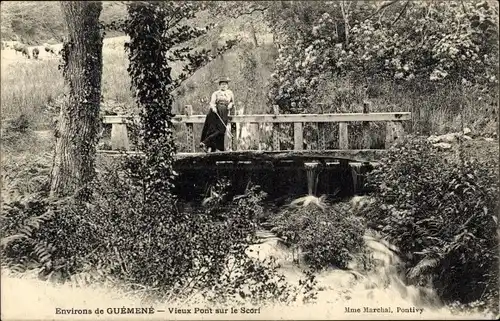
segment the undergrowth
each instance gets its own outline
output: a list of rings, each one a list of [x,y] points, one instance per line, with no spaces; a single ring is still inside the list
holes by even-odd
[[[93,202],[80,204],[69,198],[56,200],[48,198],[42,193],[5,204],[2,213],[2,245],[3,263],[19,272],[36,268],[40,269],[40,277],[61,282],[80,282],[79,284],[103,282],[109,278],[123,282],[132,290],[147,288],[141,295],[146,300],[187,300],[203,295],[209,303],[223,302],[263,304],[276,302],[289,303],[302,298],[307,301],[315,298],[313,274],[308,271],[300,289],[289,285],[277,270],[277,265],[272,262],[260,262],[247,256],[246,251],[253,242],[256,226],[255,219],[261,209],[260,202],[263,196],[256,187],[252,187],[243,195],[230,199],[224,196],[230,186],[223,182],[213,187],[214,196],[197,210],[179,213],[172,200],[159,200],[153,208],[143,203],[144,187],[140,172],[142,159],[134,158],[119,164],[110,164],[111,168],[102,168],[93,186]]]
[[[440,151],[423,138],[409,137],[389,150],[387,156],[380,162],[380,166],[368,175],[368,182],[374,189],[372,196],[375,202],[370,206],[366,207],[363,212],[371,227],[380,231],[407,256],[407,277],[412,283],[424,285],[428,279],[442,299],[448,303],[456,301],[467,304],[475,304],[482,308],[498,309],[498,240],[497,232],[498,192],[498,159],[479,159],[480,155],[468,155],[462,151],[460,146],[449,152]]]

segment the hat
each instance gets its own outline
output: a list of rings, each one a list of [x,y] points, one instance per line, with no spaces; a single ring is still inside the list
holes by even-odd
[[[225,82],[228,83],[230,82],[230,79],[227,77],[222,77],[218,79],[217,83]]]

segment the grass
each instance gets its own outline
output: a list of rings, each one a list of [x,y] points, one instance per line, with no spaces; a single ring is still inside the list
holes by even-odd
[[[51,103],[53,100],[64,92],[64,86],[62,77],[57,67],[58,63],[57,60],[31,61],[25,60],[21,60],[17,63],[12,63],[5,66],[2,63],[1,81],[2,85],[1,95],[2,115],[2,120],[19,117],[21,115],[25,115],[36,128],[49,124],[50,115],[46,113],[46,105]]]
[[[128,59],[123,48],[123,40],[118,42],[110,43],[105,44],[103,50],[103,63],[102,86],[102,95],[104,100],[112,100],[127,106],[133,106],[135,103],[133,98],[133,94],[131,90],[131,81],[127,71],[128,63]]]

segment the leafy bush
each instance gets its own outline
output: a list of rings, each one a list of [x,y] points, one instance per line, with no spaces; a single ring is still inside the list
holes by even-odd
[[[404,253],[408,255],[408,264],[407,277],[415,283],[422,283],[429,278],[444,301],[459,301],[466,304],[481,299],[483,305],[498,301],[498,289],[497,285],[498,273],[497,207],[498,189],[498,158],[479,160],[471,156],[465,156],[460,150],[449,153],[439,151],[423,138],[409,137],[389,150],[387,156],[379,163],[382,165],[369,174],[367,180],[374,190],[374,204],[362,210],[373,228],[380,230]]]
[[[71,198],[57,201],[40,197],[5,205],[2,218],[2,241],[5,263],[15,267],[19,270],[39,268],[42,276],[64,280],[82,278],[88,281],[102,280],[106,277],[127,282],[132,291],[137,289],[136,283],[151,290],[146,293],[145,298],[186,300],[201,293],[211,302],[229,301],[239,303],[289,302],[297,299],[300,292],[305,292],[305,299],[314,298],[314,276],[309,273],[300,290],[288,284],[273,262],[260,262],[247,256],[246,251],[253,242],[256,227],[255,220],[262,210],[260,203],[263,196],[256,187],[250,188],[246,194],[230,199],[226,197],[229,185],[223,181],[213,187],[213,197],[205,202],[203,207],[181,212],[177,210],[175,199],[158,199],[153,202],[144,202],[146,176],[142,174],[146,164],[145,158],[131,157],[117,163],[113,162],[100,170],[93,187],[94,194],[91,203],[79,204]]]
[[[353,259],[354,255],[360,253],[363,249],[364,224],[361,220],[334,206],[329,206],[317,198],[310,196],[303,199],[298,199],[272,219],[274,230],[285,242],[289,246],[295,246],[303,251],[305,260],[315,271],[332,266],[340,268],[347,268],[349,262]]]
[[[384,79],[404,83],[463,83],[481,84],[493,88],[498,82],[498,73],[495,59],[498,55],[498,34],[496,22],[496,4],[486,2],[450,1],[445,3],[415,2],[399,2],[385,3],[360,1],[347,4],[341,2],[324,5],[320,2],[287,3],[271,6],[267,14],[280,46],[275,71],[272,76],[269,97],[272,104],[278,104],[281,110],[294,113],[311,112],[319,95],[318,86],[340,74],[359,79]]]

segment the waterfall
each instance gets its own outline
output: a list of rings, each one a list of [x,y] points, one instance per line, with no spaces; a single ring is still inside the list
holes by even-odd
[[[349,164],[351,171],[353,186],[353,192],[355,193],[358,191],[359,183],[358,177],[361,175],[362,168],[362,164],[360,163],[350,162]]]
[[[316,163],[305,163],[304,165],[306,172],[307,177],[308,193],[309,196],[314,196],[316,193],[317,186],[318,180],[318,171],[317,173],[318,164]]]

